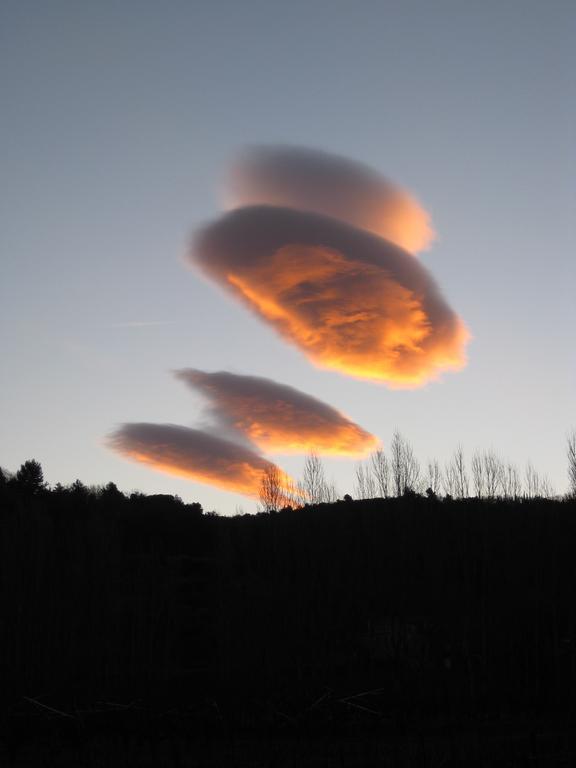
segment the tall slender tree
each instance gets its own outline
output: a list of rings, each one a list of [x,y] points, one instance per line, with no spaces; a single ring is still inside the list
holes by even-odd
[[[431,489],[434,494],[437,495],[441,492],[442,480],[442,471],[439,463],[437,459],[430,459],[427,463],[426,477],[425,481],[427,489]]]
[[[471,466],[474,491],[478,498],[483,498],[486,493],[486,480],[484,470],[484,463],[482,453],[477,449],[472,456]]]
[[[277,511],[284,504],[285,496],[282,487],[281,473],[277,466],[273,464],[268,464],[264,470],[262,475],[259,492],[259,500],[262,511],[267,512]]]
[[[411,446],[403,437],[397,429],[393,436],[390,447],[391,459],[391,471],[394,490],[396,496],[400,496],[409,491],[417,491],[420,474],[420,466]]]
[[[389,495],[390,467],[389,462],[385,454],[382,450],[377,450],[370,455],[369,464],[370,469],[373,480],[376,487],[375,489],[379,496],[386,499]]]
[[[330,501],[333,494],[329,485],[326,479],[324,467],[320,458],[315,451],[311,451],[306,457],[304,466],[302,483],[301,483],[304,502],[314,504],[316,504]]]
[[[576,429],[573,429],[569,434],[567,438],[568,477],[569,481],[569,494],[572,498],[576,498]]]

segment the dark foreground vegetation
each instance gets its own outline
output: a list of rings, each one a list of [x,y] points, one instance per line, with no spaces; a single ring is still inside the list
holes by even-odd
[[[222,518],[170,496],[124,496],[112,484],[96,492],[80,484],[47,491],[32,471],[0,486],[0,643],[1,765],[11,766],[287,766],[575,765],[576,757],[576,503],[569,499],[441,499],[409,493],[399,498],[338,502],[258,515]]]

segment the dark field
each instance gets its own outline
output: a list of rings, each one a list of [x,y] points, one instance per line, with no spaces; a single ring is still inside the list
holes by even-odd
[[[95,493],[83,488],[32,491],[4,484],[0,517],[1,626],[0,630],[2,765],[27,766],[287,766],[319,766],[576,765],[574,718],[576,711],[576,503],[541,499],[443,501],[410,494],[400,498],[342,502],[255,516],[220,518],[166,496],[127,498],[112,488]]]

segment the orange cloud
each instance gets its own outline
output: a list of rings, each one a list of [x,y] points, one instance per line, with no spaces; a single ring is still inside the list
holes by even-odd
[[[225,183],[225,203],[231,208],[259,205],[268,205],[309,211],[329,216],[369,231],[394,243],[412,253],[428,248],[435,236],[428,212],[406,191],[365,165],[340,156],[300,147],[265,146],[245,149],[232,166]]]
[[[415,387],[435,378],[444,370],[457,370],[465,364],[464,348],[469,336],[467,329],[442,296],[434,280],[422,264],[393,243],[325,216],[290,209],[261,206],[235,210],[205,228],[197,237],[189,258],[201,269],[273,326],[284,338],[301,348],[316,365],[360,378],[384,382],[396,387]]]
[[[318,453],[347,456],[363,456],[379,445],[378,439],[363,429],[332,407],[292,387],[278,383],[266,378],[239,375],[227,372],[208,373],[194,369],[186,369],[176,372],[176,376],[207,398],[210,403],[210,414],[214,420],[232,428],[246,436],[261,449],[275,453],[304,453],[312,450]]]
[[[198,430],[170,424],[130,423],[123,425],[107,439],[108,446],[126,458],[142,463],[155,470],[175,476],[253,497],[258,497],[262,483],[267,471],[276,468],[282,487],[287,491],[293,486],[288,476],[254,451],[248,448]]]

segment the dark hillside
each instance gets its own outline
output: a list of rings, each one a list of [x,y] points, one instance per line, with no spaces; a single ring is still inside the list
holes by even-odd
[[[9,483],[3,487],[0,520],[1,623],[0,628],[1,700],[4,729],[14,739],[48,721],[82,723],[82,728],[139,728],[143,722],[174,728],[173,713],[187,732],[245,733],[273,728],[285,733],[379,732],[392,724],[423,724],[571,718],[576,710],[576,503],[541,499],[441,501],[413,495],[385,500],[351,501],[268,514],[227,518],[203,514],[201,508],[164,496],[127,498],[115,490],[92,492],[85,488],[31,491]]]

